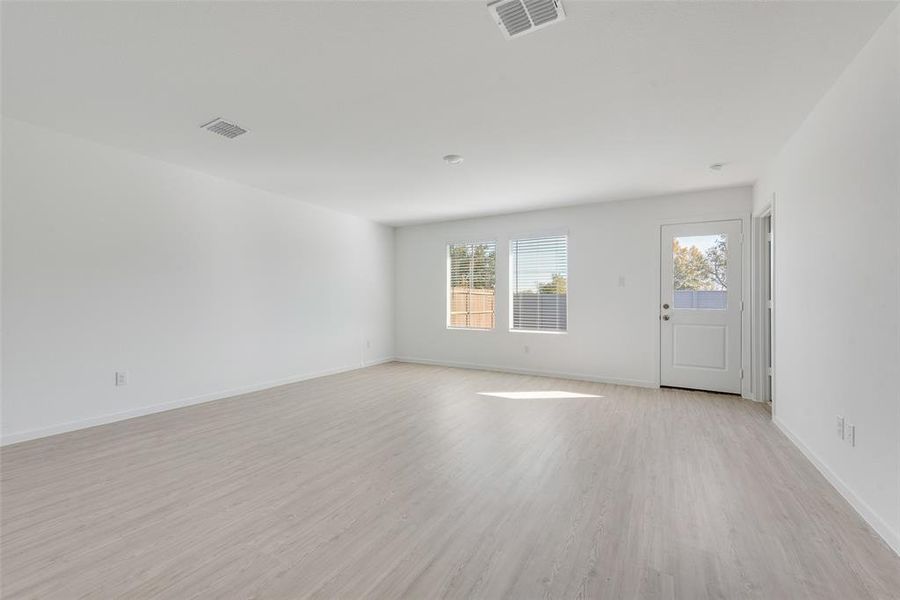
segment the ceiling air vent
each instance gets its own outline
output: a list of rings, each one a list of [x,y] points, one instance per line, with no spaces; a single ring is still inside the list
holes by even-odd
[[[496,0],[488,3],[488,8],[507,38],[508,39],[527,34],[564,19],[565,15],[563,8],[559,0]]]
[[[228,122],[220,118],[215,118],[200,126],[207,130],[231,139],[248,132],[247,130],[233,123]]]

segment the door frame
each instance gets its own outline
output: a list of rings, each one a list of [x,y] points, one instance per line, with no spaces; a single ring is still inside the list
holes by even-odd
[[[753,290],[752,331],[753,365],[752,363],[754,397],[760,401],[771,401],[773,419],[776,413],[776,390],[777,378],[775,338],[776,334],[777,288],[776,283],[775,260],[777,251],[776,232],[775,199],[774,192],[769,202],[753,216]],[[766,248],[768,242],[765,221],[768,217],[770,221],[769,227],[773,237],[771,252],[767,257]],[[770,363],[773,369],[769,397],[765,395],[767,371]],[[767,282],[771,289],[772,308],[767,316],[767,300],[766,296]],[[765,331],[768,319],[769,335]],[[762,264],[768,259],[768,266]]]
[[[662,323],[660,318],[659,301],[661,294],[662,263],[661,259],[662,247],[662,226],[667,225],[714,222],[731,220],[741,222],[742,242],[741,260],[742,264],[742,289],[741,298],[744,309],[741,313],[741,366],[743,374],[741,382],[741,397],[753,400],[751,370],[751,358],[750,297],[751,280],[750,276],[751,266],[751,215],[749,211],[706,214],[695,217],[660,219],[656,220],[656,255],[655,264],[656,272],[652,315],[648,314],[648,318],[656,320],[658,324],[654,328],[654,349],[655,387],[661,387],[661,333]]]

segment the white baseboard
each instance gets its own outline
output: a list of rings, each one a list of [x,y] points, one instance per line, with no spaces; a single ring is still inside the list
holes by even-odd
[[[889,546],[894,552],[900,555],[900,533],[891,529],[871,508],[871,507],[846,485],[844,481],[835,473],[813,452],[777,417],[773,417],[773,422],[786,437],[793,443],[827,480]]]
[[[658,388],[659,386],[656,382],[640,380],[624,379],[569,372],[525,369],[502,366],[448,361],[443,361],[411,357],[395,357],[396,362],[469,369],[527,375],[569,379],[593,382],[649,388]]]
[[[130,410],[56,424],[51,426],[6,434],[0,438],[0,446],[4,446],[73,431],[106,424],[183,407],[209,402],[297,382],[355,370],[394,361],[394,358],[385,358],[353,366],[347,366],[289,377],[172,401],[145,406]]]

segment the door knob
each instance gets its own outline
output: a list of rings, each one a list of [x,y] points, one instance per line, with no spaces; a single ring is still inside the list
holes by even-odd
[[[669,309],[669,305],[670,304],[666,303],[662,305],[662,308],[665,309]]]
[[[666,321],[670,320],[670,316],[668,315],[663,315],[662,319]]]

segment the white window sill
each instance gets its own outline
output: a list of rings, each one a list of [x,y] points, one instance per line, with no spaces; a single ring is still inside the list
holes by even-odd
[[[509,329],[509,332],[514,333],[530,333],[550,335],[566,335],[569,331],[542,330],[522,329]]]

